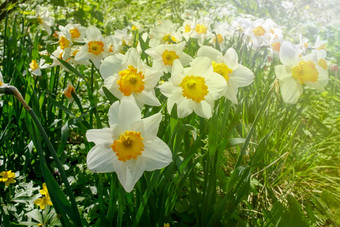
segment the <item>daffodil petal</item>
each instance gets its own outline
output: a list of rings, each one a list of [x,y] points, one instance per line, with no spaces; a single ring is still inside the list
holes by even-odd
[[[86,135],[86,137],[89,142],[93,142],[96,144],[107,144],[107,143],[111,144],[112,142],[112,128],[104,128],[102,129],[91,129],[87,130]]]
[[[285,65],[293,65],[297,63],[298,63],[298,51],[297,47],[296,47],[292,44],[290,42],[284,41],[281,46],[279,54],[280,57],[280,61]]]
[[[172,162],[172,154],[170,149],[167,144],[157,137],[155,139],[149,142],[144,143],[145,147],[144,146],[145,151],[143,151],[142,156],[145,161],[145,170],[148,171],[152,171],[158,169],[164,168],[165,167],[170,163]]]
[[[145,161],[141,159],[136,159],[138,160],[132,159],[125,162],[117,160],[116,158],[114,161],[114,169],[117,174],[119,180],[126,192],[131,192],[133,189],[136,183],[143,174],[145,167]]]
[[[103,78],[106,79],[111,76],[118,73],[121,69],[122,59],[123,61],[123,55],[121,54],[117,54],[117,55],[106,57],[108,58],[105,58],[100,66],[100,72]]]
[[[298,83],[294,78],[290,78],[282,81],[278,81],[280,82],[280,89],[284,102],[291,104],[293,104],[297,103],[298,100],[303,91],[302,85]]]
[[[113,172],[114,170],[114,160],[117,159],[117,158],[114,152],[110,146],[111,145],[106,145],[100,144],[95,146],[89,151],[89,152],[87,156],[87,166],[91,171],[101,173],[109,172]],[[112,138],[112,142],[113,144],[113,140]]]

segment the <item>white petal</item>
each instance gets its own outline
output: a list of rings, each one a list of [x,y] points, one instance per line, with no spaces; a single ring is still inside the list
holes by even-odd
[[[237,95],[238,91],[238,87],[231,81],[228,81],[227,89],[226,90],[224,96],[230,100],[235,104],[238,104]]]
[[[215,49],[209,46],[203,46],[198,50],[197,55],[197,57],[207,57],[213,61],[217,61],[218,59],[222,59],[222,53]]]
[[[160,113],[156,113],[158,114],[155,114],[146,118],[142,119],[144,126],[145,133],[145,137],[153,137],[157,136],[158,128],[159,130],[159,125],[162,119],[162,114]]]
[[[189,115],[193,112],[193,110],[189,108],[189,106],[188,99],[183,97],[177,102],[177,114],[179,118],[183,118]],[[171,113],[170,111],[169,114]]]
[[[119,180],[125,191],[130,192],[132,191],[136,183],[143,174],[143,173],[145,169],[145,161],[142,159],[137,158],[137,160],[133,159],[126,161],[127,162],[120,161],[117,159],[114,160],[114,169],[117,174]]]
[[[303,92],[303,88],[302,87],[294,78],[290,78],[283,81],[279,81],[280,83],[280,88],[281,92],[284,102],[288,103],[293,104],[297,103],[298,99],[302,93]]]
[[[190,102],[189,100],[190,106],[191,107],[192,107],[195,113],[199,116],[203,118],[207,118],[207,119],[211,118],[212,114],[212,107],[205,101],[201,101],[200,103],[196,103],[195,101]]]
[[[87,60],[89,59],[88,46],[86,43],[84,46],[82,46],[75,56],[74,60],[77,61]]]
[[[287,70],[287,67],[283,65],[278,65],[274,67],[276,76],[278,79],[283,81],[284,80],[292,78],[291,72],[290,74]]]
[[[298,48],[293,45],[292,43],[285,41],[284,41],[281,46],[279,55],[280,57],[281,62],[285,65],[293,65],[297,63],[298,61]]]
[[[142,63],[140,56],[135,48],[130,48],[126,53],[123,61],[123,65],[131,65],[138,68],[140,66],[138,65],[143,65],[143,61]]]
[[[116,54],[118,55],[110,56],[104,59],[100,67],[100,72],[103,78],[106,79],[110,76],[112,76],[115,74],[120,73],[118,72],[122,69],[121,68],[123,57],[124,56],[120,54]]]
[[[105,128],[101,129],[91,129],[87,130],[86,135],[86,137],[89,142],[93,142],[96,144],[109,144],[109,145],[113,143],[112,133],[112,129],[110,128]]]
[[[224,60],[228,67],[232,69],[232,70],[236,70],[234,69],[238,68],[238,56],[234,48],[229,48],[225,54],[224,56]]]
[[[248,68],[242,65],[239,65],[235,71],[231,74],[230,79],[231,80],[237,82],[237,86],[240,87],[248,86],[249,85],[253,82],[254,78],[254,75],[252,71]]]
[[[109,172],[113,172],[114,170],[114,160],[117,159],[115,154],[111,147],[108,145],[96,145],[96,146],[92,148],[89,152],[87,156],[87,166],[91,171],[96,172],[102,173]]]
[[[115,103],[119,102],[118,101],[112,104],[109,110],[109,123],[110,125],[115,124],[119,125],[116,127],[119,127],[123,129],[123,130],[126,129],[134,122],[141,119],[141,115],[140,110],[137,105],[133,97],[123,97],[119,105]]]
[[[183,78],[180,76],[182,75],[184,71],[183,67],[181,63],[177,58],[173,63],[171,75],[171,79],[173,84],[175,85],[179,85],[181,82]]]
[[[142,156],[145,161],[145,170],[148,171],[152,171],[158,169],[164,168],[165,167],[170,163],[172,162],[172,154],[170,149],[166,143],[157,137],[155,139],[149,142],[144,143],[144,151],[142,152]]]
[[[155,106],[160,106],[161,104],[155,95],[154,91],[147,91],[145,90],[140,93],[137,93],[133,95],[136,99],[137,102],[143,105],[146,104],[146,105]]]
[[[192,57],[185,53],[182,53],[180,56],[180,60],[183,66],[188,66],[193,59]]]
[[[175,88],[171,82],[164,82],[164,83],[158,86],[158,87],[163,95],[167,97],[169,97],[172,93],[174,88]]]
[[[210,67],[212,72],[212,68],[211,60],[207,57],[198,57],[191,62],[191,66],[190,71],[189,70],[190,75],[199,76],[204,76],[209,69],[210,71]]]
[[[86,36],[87,40],[100,40],[102,36],[100,30],[97,28],[93,26],[92,26],[88,27],[88,28],[86,32]]]

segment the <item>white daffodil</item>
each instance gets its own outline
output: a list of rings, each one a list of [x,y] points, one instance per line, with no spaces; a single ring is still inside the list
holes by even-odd
[[[109,120],[110,128],[98,129],[91,129],[87,131],[86,136],[88,141],[96,143],[87,156],[87,165],[90,170],[97,173],[116,172],[119,180],[124,189],[128,192],[132,191],[136,183],[143,174],[144,171],[152,171],[166,167],[172,160],[172,154],[167,144],[157,137],[158,130],[162,117],[161,112],[141,120],[141,114],[139,109],[133,99],[129,98],[123,98],[120,103],[117,101],[110,107],[108,116]]]
[[[185,42],[182,42],[178,44],[163,44],[153,48],[147,49],[145,52],[153,58],[153,68],[157,70],[160,70],[166,72],[171,72],[171,67],[172,69],[173,61],[178,58],[183,66],[187,66],[192,61],[192,57],[185,53],[183,51],[185,47]]]
[[[151,47],[155,47],[160,44],[168,44],[177,43],[181,41],[182,41],[182,37],[180,33],[178,32],[177,31],[177,25],[172,23],[170,20],[164,20],[166,21],[161,21],[159,25],[155,27],[150,29],[150,39],[149,46]]]
[[[217,46],[216,45],[217,42],[219,46],[222,51],[225,49],[225,37],[228,35],[232,34],[230,31],[229,24],[227,23],[219,23],[217,24],[216,24],[214,29],[215,35],[214,33],[213,37],[210,42],[211,42],[213,46]]]
[[[82,26],[79,24],[67,24],[65,27],[60,25],[59,28],[60,32],[64,34],[68,34],[72,41],[77,42],[84,42],[85,40],[85,36],[87,28]]]
[[[170,113],[175,103],[177,106],[177,114],[179,118],[186,117],[194,111],[198,116],[205,118],[211,118],[214,106],[214,101],[221,97],[226,86],[226,82],[221,76],[214,72],[209,58],[205,57],[198,57],[192,61],[189,68],[183,68],[183,67],[178,59],[174,61],[170,80],[158,86],[162,93],[168,98],[167,105],[168,112]]]
[[[36,76],[41,76],[41,69],[44,69],[50,67],[50,65],[46,64],[45,65],[45,60],[43,59],[41,59],[39,65],[38,63],[35,59],[34,60],[33,59],[29,65],[30,66],[29,71],[32,74]]]
[[[203,45],[205,40],[210,40],[208,39],[212,38],[211,28],[210,28],[212,21],[210,18],[206,17],[196,20],[195,27],[191,35],[191,38],[193,38],[197,39],[199,46],[201,46]]]
[[[250,27],[246,30],[245,34],[250,38],[249,41],[251,44],[253,49],[256,49],[262,46],[268,46],[272,37],[272,35],[270,31],[271,29],[272,24],[272,20],[269,19],[265,20],[261,18],[256,20],[255,20]]]
[[[45,8],[41,7],[38,5],[37,4],[36,11],[36,16],[40,25],[45,29],[49,36],[52,33],[51,26],[53,26],[55,19],[54,17],[49,16],[49,11]]]
[[[179,28],[179,30],[182,34],[182,35],[185,39],[187,41],[189,40],[194,28],[195,28],[195,24],[194,20],[185,20],[183,23],[182,27]]]
[[[70,103],[71,102],[73,101],[72,92],[75,93],[75,89],[71,82],[69,81],[67,82],[67,86],[63,91],[63,93]]]
[[[160,103],[155,95],[154,87],[156,86],[163,72],[156,70],[152,69],[143,62],[135,48],[130,48],[125,55],[119,54],[105,58],[100,67],[100,72],[104,80],[104,86],[115,96],[119,99],[121,99],[125,96],[133,96],[137,103],[140,108],[145,104],[153,106],[159,106]]]
[[[107,56],[105,57],[112,55],[114,55],[120,52],[121,45],[120,43],[119,45],[120,41],[118,43],[118,40],[114,37],[116,36],[111,35],[110,36],[106,36],[105,39],[105,43],[106,43],[108,47]]]
[[[130,33],[128,28],[125,28],[121,30],[115,30],[114,34],[112,38],[114,40],[110,41],[115,45],[115,49],[117,49],[123,51],[124,51],[124,47],[132,46],[133,44],[133,38],[134,38],[131,32]]]
[[[205,56],[210,58],[213,69],[213,71],[217,73],[222,76],[226,82],[226,87],[225,85],[223,95],[230,100],[235,104],[239,103],[237,99],[238,88],[250,85],[254,79],[254,75],[252,71],[248,68],[238,63],[238,56],[236,52],[233,48],[229,48],[224,55],[217,50],[211,47],[207,46],[202,46],[198,51],[197,56]]]
[[[3,76],[0,70],[0,87],[5,86],[6,86],[6,85],[3,80]]]
[[[104,56],[106,51],[107,51],[107,45],[106,45],[103,37],[99,29],[95,27],[91,26],[86,31],[86,35],[85,40],[86,38],[86,44],[80,48],[79,52],[76,54],[75,59],[77,61],[87,60],[91,60],[97,68],[99,68],[101,60]]]
[[[64,33],[60,32],[58,34],[59,41],[58,39],[59,45],[58,49],[59,47],[63,52],[63,58],[67,59],[70,54],[73,43],[71,40],[71,34],[68,32]]]
[[[328,84],[328,72],[323,67],[318,64],[318,58],[317,54],[310,54],[299,58],[299,51],[297,47],[290,43],[285,41],[281,47],[280,54],[280,60],[283,65],[279,65],[275,67],[275,72],[280,84],[280,88],[283,99],[286,103],[295,104],[298,100],[303,91],[303,85],[314,88],[320,91],[324,91],[324,87]]]

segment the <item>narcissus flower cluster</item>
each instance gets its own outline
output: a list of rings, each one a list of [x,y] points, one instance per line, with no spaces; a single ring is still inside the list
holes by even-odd
[[[87,140],[95,144],[87,156],[88,169],[98,173],[115,172],[123,188],[128,192],[132,191],[135,185],[144,172],[164,168],[172,162],[172,153],[167,144],[157,136],[158,128],[162,121],[162,114],[170,114],[176,109],[178,118],[193,117],[197,116],[208,119],[213,116],[215,103],[222,99],[227,100],[236,105],[240,99],[239,90],[252,84],[256,76],[242,57],[243,50],[230,44],[237,37],[244,43],[243,48],[247,48],[251,51],[261,48],[269,49],[272,58],[278,54],[282,63],[274,68],[284,103],[296,103],[302,93],[304,87],[311,87],[322,91],[328,82],[328,64],[327,55],[324,49],[326,44],[318,38],[314,46],[306,44],[306,40],[301,38],[300,46],[284,41],[282,29],[272,20],[245,16],[236,18],[230,23],[225,21],[217,22],[207,16],[196,18],[193,14],[185,13],[182,24],[176,24],[169,20],[158,21],[148,29],[144,29],[136,22],[131,23],[128,27],[114,31],[114,34],[104,34],[95,26],[84,27],[79,24],[60,25],[54,35],[56,48],[48,60],[53,61],[52,66],[60,66],[67,71],[79,65],[92,65],[92,71],[98,70],[102,80],[99,94],[120,100],[113,103],[108,112],[109,127],[100,129],[89,129],[86,134]],[[43,67],[44,59],[32,59],[29,71],[35,75],[40,75]],[[64,82],[66,87],[61,93],[71,102],[76,89],[70,81]],[[143,119],[142,114],[159,105],[163,111]],[[310,49],[314,49],[310,54],[306,54]],[[67,62],[71,67],[64,67]]]

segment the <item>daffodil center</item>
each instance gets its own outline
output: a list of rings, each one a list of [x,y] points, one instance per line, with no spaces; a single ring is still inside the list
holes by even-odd
[[[78,29],[76,28],[74,28],[69,31],[71,35],[71,36],[73,39],[78,38],[80,37],[80,33]]]
[[[37,19],[39,24],[43,24],[43,21],[41,17],[39,15]]]
[[[261,26],[259,26],[253,29],[253,33],[257,36],[263,36],[265,33],[265,29]]]
[[[70,42],[65,36],[61,36],[59,40],[60,47],[63,51],[65,48],[68,48],[70,44]]]
[[[228,67],[225,63],[217,63],[214,61],[212,61],[212,64],[214,72],[215,72],[223,76],[224,77],[226,81],[228,81],[230,77],[229,75],[234,71]]]
[[[97,55],[101,54],[104,50],[104,43],[100,41],[90,41],[88,44],[88,52],[92,53],[96,55]]]
[[[139,93],[143,91],[144,89],[144,74],[141,72],[137,72],[137,69],[135,68],[131,65],[129,65],[127,69],[119,72],[120,77],[117,83],[119,86],[120,91],[126,96],[131,96],[132,92]]]
[[[65,97],[70,98],[72,97],[72,92],[75,92],[75,88],[71,85],[70,85],[65,89],[64,93]]]
[[[271,44],[273,50],[279,52],[281,47],[281,46],[280,42],[275,42]]]
[[[173,61],[177,59],[179,59],[179,57],[176,53],[175,51],[171,51],[165,50],[162,55],[162,58],[165,65],[171,65],[171,66],[173,65]]]
[[[185,24],[185,33],[187,33],[191,31],[191,26],[187,24],[186,26]]]
[[[32,61],[29,66],[30,66],[30,67],[33,71],[39,68],[39,66],[36,60],[32,60]]]
[[[141,152],[145,150],[144,149],[143,139],[140,132],[132,131],[125,131],[124,133],[120,135],[119,139],[114,141],[112,145],[110,145],[112,149],[116,154],[119,160],[124,162],[131,159],[137,159],[137,157],[143,153]]]
[[[0,80],[0,86],[4,85],[3,84],[2,80],[1,82]]]
[[[182,88],[182,95],[187,98],[191,99],[199,103],[203,100],[205,99],[205,97],[208,93],[208,88],[206,84],[205,85],[205,80],[203,77],[197,76],[191,76],[187,75],[189,76],[184,77],[180,85]]]
[[[316,68],[316,65],[311,61],[307,61],[301,60],[298,65],[292,68],[292,75],[296,80],[300,82],[300,84],[304,84],[306,82],[315,82],[318,80],[318,76],[319,74]]]
[[[223,34],[218,34],[216,35],[217,41],[218,43],[222,43],[224,39],[222,35]]]
[[[173,36],[172,36],[169,34],[165,35],[162,39],[161,42],[166,44],[177,43],[178,40]]]
[[[207,32],[207,26],[206,26],[202,24],[197,24],[195,27],[195,31],[200,34],[206,34]]]
[[[317,64],[325,70],[327,70],[328,66],[327,67],[327,63],[325,59],[319,59],[317,63]]]

